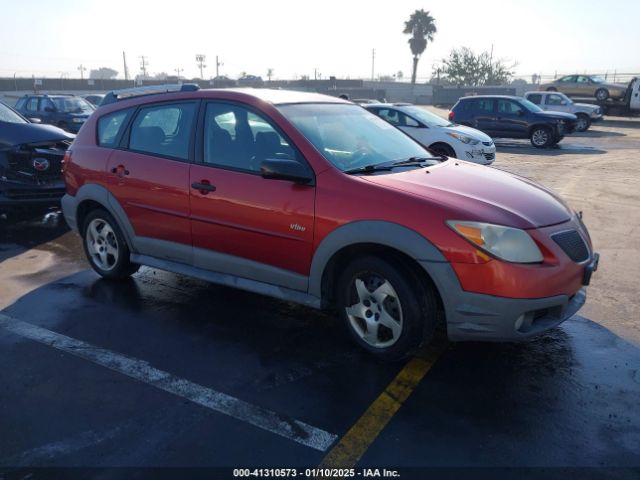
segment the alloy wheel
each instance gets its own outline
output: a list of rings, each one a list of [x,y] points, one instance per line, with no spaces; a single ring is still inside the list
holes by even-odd
[[[105,271],[109,271],[113,269],[118,262],[119,252],[118,240],[111,226],[107,221],[101,218],[95,218],[88,225],[85,237],[86,246],[91,259],[97,267]]]
[[[395,344],[403,331],[403,321],[402,308],[397,293],[389,281],[376,274],[368,273],[355,278],[350,288],[353,304],[346,308],[346,313],[353,331],[370,346],[377,348],[385,348]]]
[[[546,145],[549,139],[549,134],[546,130],[542,129],[538,129],[533,132],[532,139],[533,143],[537,146],[542,146]]]

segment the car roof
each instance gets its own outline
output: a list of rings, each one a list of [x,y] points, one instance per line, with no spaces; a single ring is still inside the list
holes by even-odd
[[[343,103],[348,104],[353,103],[340,98],[322,94],[290,90],[243,88],[230,88],[226,89],[208,89],[200,90],[201,93],[226,91],[238,93],[260,99],[275,105],[297,103]]]
[[[33,94],[26,94],[23,96],[28,97],[50,97],[48,98],[55,97],[73,97],[76,95],[72,94],[57,94],[35,93]]]
[[[458,100],[484,99],[503,99],[520,100],[523,98],[518,96],[502,95],[476,95],[474,96],[470,96],[462,97]]]

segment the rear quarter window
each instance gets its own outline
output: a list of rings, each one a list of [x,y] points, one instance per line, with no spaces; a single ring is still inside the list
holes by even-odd
[[[133,109],[124,110],[115,112],[102,116],[97,123],[97,145],[105,147],[115,147],[127,122],[133,111]]]

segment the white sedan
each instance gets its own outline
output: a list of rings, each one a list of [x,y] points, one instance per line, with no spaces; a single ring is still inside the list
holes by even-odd
[[[491,164],[495,159],[496,148],[492,139],[481,131],[468,127],[454,124],[420,107],[409,104],[367,104],[363,107],[400,129],[429,149],[439,154],[485,165]]]

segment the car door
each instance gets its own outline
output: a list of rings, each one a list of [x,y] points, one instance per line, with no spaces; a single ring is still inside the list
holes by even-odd
[[[141,253],[187,263],[191,262],[191,238],[189,214],[189,162],[193,155],[194,127],[199,101],[147,104],[136,111],[119,148],[114,150],[108,160],[107,173],[110,179],[109,188],[124,210],[134,230]]]
[[[472,122],[471,126],[485,133],[490,136],[498,136],[499,128],[496,122],[495,100],[491,98],[479,98],[471,100],[472,118]]]
[[[52,124],[56,123],[53,118],[55,113],[56,109],[53,102],[48,98],[44,97],[40,99],[38,110],[39,117],[43,123]]]
[[[26,102],[24,106],[24,112],[22,112],[27,118],[32,119],[38,119],[42,121],[42,116],[39,110],[39,97],[29,97]]]
[[[496,127],[499,131],[498,136],[503,136],[509,138],[522,138],[527,136],[528,128],[528,123],[526,117],[528,112],[519,103],[513,100],[504,98],[497,99]]]
[[[585,96],[594,96],[596,88],[595,84],[591,81],[590,77],[581,75],[577,76],[575,92],[574,95]]]
[[[301,162],[312,172],[305,160],[276,125],[265,116],[240,104],[210,101],[205,103],[201,116],[196,164],[191,166],[191,227],[194,249],[194,264],[199,267],[300,290],[306,290],[311,258],[314,224],[315,187],[311,184],[301,185],[288,181],[263,178],[260,174],[261,161],[274,158],[291,159]]]
[[[576,94],[577,85],[576,82],[577,76],[573,75],[567,76],[561,78],[557,83],[558,91],[559,91],[568,95],[572,95]]]
[[[569,111],[569,107],[566,100],[563,96],[556,93],[549,93],[546,97],[546,101],[545,110],[556,111],[567,112]]]

